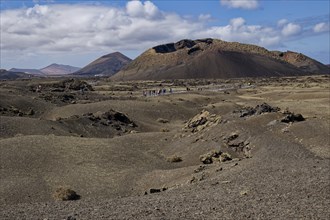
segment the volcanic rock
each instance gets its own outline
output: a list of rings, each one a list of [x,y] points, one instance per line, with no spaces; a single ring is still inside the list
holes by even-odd
[[[255,115],[259,115],[265,113],[276,112],[280,111],[280,108],[276,107],[273,107],[266,103],[264,103],[262,104],[257,106],[253,108],[254,107],[246,107],[238,111],[240,113],[240,117],[243,117]]]
[[[211,116],[210,113],[208,111],[204,110],[202,110],[202,112],[196,115],[187,122],[185,126],[185,129],[191,129],[192,132],[197,132],[202,130],[207,127],[218,124],[221,120],[221,117],[213,114]]]
[[[57,83],[53,84],[52,83],[52,87],[57,88],[62,88],[68,90],[81,90],[81,89],[89,91],[93,91],[93,87],[86,82],[78,79],[66,79],[68,80],[63,80]]]
[[[287,123],[294,122],[304,121],[305,119],[301,114],[297,114],[291,113],[289,114],[287,114],[282,120],[281,118],[281,122]]]

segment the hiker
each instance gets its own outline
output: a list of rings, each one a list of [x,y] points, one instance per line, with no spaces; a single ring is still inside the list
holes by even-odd
[[[42,89],[41,85],[38,85],[36,89],[36,92],[41,92],[41,87]]]
[[[171,89],[170,87],[169,91],[172,95],[173,92],[172,87]]]

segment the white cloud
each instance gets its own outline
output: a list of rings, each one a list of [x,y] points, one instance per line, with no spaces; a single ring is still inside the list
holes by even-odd
[[[302,29],[300,25],[293,23],[289,23],[285,25],[284,26],[282,30],[282,34],[287,37],[297,35],[300,33]]]
[[[200,22],[195,24],[184,19],[180,16],[175,14],[163,14],[154,4],[148,1],[143,3],[139,1],[132,1],[127,3],[126,8],[120,8],[100,6],[55,4],[46,6],[36,5],[31,8],[25,9],[9,10],[1,12],[1,30],[2,40],[1,49],[10,50],[49,51],[73,51],[96,50],[109,48],[113,48],[114,50],[126,48],[142,49],[165,40],[176,40],[190,35],[192,31],[199,29]]]
[[[225,26],[215,26],[204,30],[195,35],[202,38],[208,37],[217,38],[228,41],[236,41],[238,42],[255,44],[262,46],[277,46],[281,44],[281,39],[279,36],[278,30],[270,27],[265,27],[258,25],[247,25],[245,20],[242,17],[236,18],[230,20],[229,24]]]
[[[281,39],[279,36],[274,36],[270,37],[268,36],[266,37],[262,37],[259,39],[259,43],[260,45],[269,46],[280,45]]]
[[[278,21],[277,24],[278,27],[282,27],[289,22],[288,21],[287,19],[282,19]]]
[[[209,14],[201,14],[198,16],[198,20],[202,22],[206,22],[211,20],[212,16]]]
[[[230,8],[234,8],[249,9],[254,9],[258,8],[259,5],[258,0],[221,0],[221,4]]]
[[[68,54],[91,53],[103,51],[107,52],[132,50],[141,52],[150,47],[163,43],[172,42],[187,38],[193,39],[200,38],[217,38],[228,41],[235,41],[254,44],[267,47],[275,48],[292,39],[302,38],[306,33],[315,35],[329,29],[329,24],[321,23],[303,29],[300,25],[282,19],[272,26],[250,24],[242,17],[232,18],[227,25],[221,25],[209,26],[212,15],[202,14],[196,17],[184,17],[178,14],[161,11],[153,2],[129,1],[125,7],[119,8],[111,6],[99,5],[64,4],[36,5],[30,8],[14,9],[1,11],[1,40],[0,45],[3,62],[10,53],[15,59],[19,54],[23,56],[28,53],[39,54],[60,54],[64,52]]]
[[[237,17],[239,18],[235,18],[230,20],[230,24],[233,28],[234,29],[236,30],[243,26],[245,24],[245,20],[241,17]]]
[[[328,24],[324,22],[316,24],[313,28],[313,31],[316,33],[326,32],[330,30],[330,26],[329,22]]]
[[[48,10],[48,7],[46,6],[41,6],[37,4],[36,6],[35,4],[35,7],[27,9],[26,13],[27,17],[34,16],[42,16],[46,14],[47,14]]]
[[[147,1],[143,3],[140,1],[129,1],[126,6],[126,10],[128,15],[134,17],[142,17],[155,18],[158,16],[160,16],[160,13],[158,9],[152,2],[148,1]]]

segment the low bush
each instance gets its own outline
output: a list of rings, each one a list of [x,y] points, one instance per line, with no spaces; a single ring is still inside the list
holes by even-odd
[[[168,123],[169,121],[169,120],[161,118],[159,118],[158,117],[157,122],[162,123]]]
[[[181,162],[182,160],[182,158],[181,157],[176,155],[173,155],[167,158],[168,163],[169,162]]]
[[[53,194],[53,198],[56,200],[65,201],[73,200],[77,200],[81,198],[80,197],[76,192],[69,188],[65,187],[58,187]]]

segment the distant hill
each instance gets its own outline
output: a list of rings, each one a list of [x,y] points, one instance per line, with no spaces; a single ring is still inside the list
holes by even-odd
[[[97,75],[104,76],[111,76],[116,73],[120,70],[126,65],[131,62],[131,59],[127,57],[119,52],[114,52],[116,53],[111,53],[103,56],[97,59],[91,63],[74,73],[74,75],[89,76],[93,76]]]
[[[16,72],[8,71],[4,69],[0,69],[0,80],[12,80],[20,78],[28,78],[32,75],[28,74],[21,72]]]
[[[306,74],[306,68],[299,68],[295,62],[286,61],[285,56],[279,53],[270,51],[262,47],[234,42],[228,42],[220,40],[208,38],[209,39],[188,40],[184,40],[174,43],[159,45],[147,50],[111,78],[114,80],[150,80],[173,79],[210,78],[227,78],[250,77],[261,77],[282,76],[299,75]],[[322,63],[319,68],[323,69]]]
[[[41,70],[35,69],[25,69],[17,68],[13,68],[8,71],[13,72],[19,72],[28,74],[39,75],[43,75],[43,72],[39,71]]]
[[[280,58],[293,65],[297,67],[305,72],[310,73],[329,74],[329,66],[323,64],[301,53],[294,52],[292,51],[282,52],[274,51]]]
[[[38,75],[42,76],[59,75],[65,75],[70,74],[79,70],[80,70],[80,68],[68,65],[57,64],[55,63],[40,69],[27,69],[13,68],[8,71],[13,72],[20,72],[28,74]]]
[[[44,68],[40,69],[41,72],[46,75],[64,75],[73,73],[81,69],[78,67],[74,67],[74,66],[58,64],[54,63]]]

